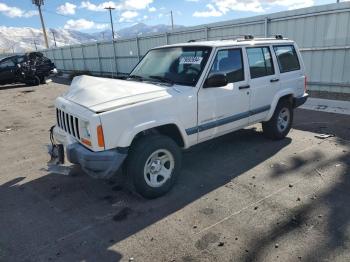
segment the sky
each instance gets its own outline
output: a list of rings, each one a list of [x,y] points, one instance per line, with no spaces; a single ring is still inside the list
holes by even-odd
[[[84,0],[45,0],[42,8],[45,21],[47,28],[60,28],[78,30],[84,32],[93,32],[105,30],[110,28],[110,23],[108,11],[103,7],[115,7],[112,13],[114,26],[116,30],[130,26],[136,23],[141,22],[149,25],[164,24],[171,25],[170,12],[173,11],[174,23],[179,25],[190,26],[264,14],[316,5],[335,3],[335,0],[120,0],[114,1],[92,0],[88,1]],[[40,20],[38,14],[37,7],[33,5],[31,0],[0,0],[0,26],[26,27],[41,28]]]

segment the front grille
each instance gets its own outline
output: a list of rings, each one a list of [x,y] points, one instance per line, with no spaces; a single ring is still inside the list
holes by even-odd
[[[61,129],[73,136],[79,139],[80,139],[79,126],[79,119],[61,110],[56,108],[56,112],[57,124]]]

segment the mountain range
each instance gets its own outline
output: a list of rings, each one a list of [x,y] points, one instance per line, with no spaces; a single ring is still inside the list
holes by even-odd
[[[29,27],[12,27],[0,26],[0,53],[23,52],[44,49],[45,45],[42,31],[43,30]],[[112,38],[111,30],[107,30],[100,32],[90,33],[86,33],[74,30],[62,29],[48,29],[47,32],[49,44],[50,48],[55,46],[54,36],[58,47],[66,45],[78,44],[103,40],[111,40]],[[155,33],[162,33],[171,31],[171,26],[162,24],[150,26],[143,23],[138,23],[131,26],[116,31],[114,36],[118,39],[123,38],[130,38]],[[176,25],[175,28],[180,28],[184,26]]]

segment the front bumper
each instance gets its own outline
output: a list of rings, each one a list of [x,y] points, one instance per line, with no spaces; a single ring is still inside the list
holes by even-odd
[[[113,149],[104,151],[94,152],[88,149],[79,143],[77,141],[74,137],[72,137],[61,130],[56,126],[53,130],[53,134],[54,138],[59,144],[63,144],[65,148],[66,154],[68,161],[74,164],[79,164],[85,173],[86,173],[92,177],[105,179],[109,178],[115,174],[122,164],[127,156],[127,149]]]
[[[309,95],[306,93],[301,97],[294,98],[293,105],[294,103],[294,108],[296,108],[304,104],[307,100]]]
[[[127,152],[122,152],[118,149],[106,150],[108,151],[95,152],[91,151],[78,143],[75,143],[66,145],[66,153],[68,161],[75,164],[79,164],[84,171],[89,175],[95,178],[109,178],[114,175],[121,165],[127,156]]]

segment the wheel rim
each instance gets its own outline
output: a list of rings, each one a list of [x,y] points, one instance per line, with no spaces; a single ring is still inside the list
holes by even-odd
[[[278,116],[277,123],[277,127],[280,133],[284,132],[287,129],[290,121],[290,112],[288,108],[282,108]]]
[[[147,184],[151,187],[159,187],[163,185],[171,177],[175,165],[175,161],[173,156],[168,150],[164,149],[159,149],[152,153],[147,160],[144,167],[144,178]]]

